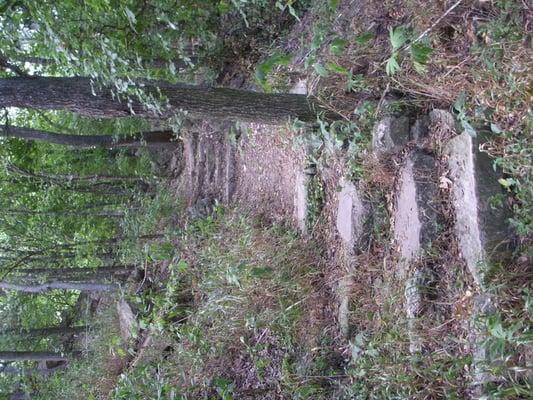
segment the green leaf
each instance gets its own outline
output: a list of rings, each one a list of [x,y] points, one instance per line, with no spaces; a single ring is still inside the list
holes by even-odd
[[[477,135],[476,131],[467,120],[468,119],[465,118],[461,119],[461,124],[464,130],[473,138],[475,138]]]
[[[288,9],[290,15],[294,17],[297,21],[300,21],[300,19],[296,12],[296,11],[292,5],[293,0],[287,0],[285,3],[279,0],[275,2],[275,6],[281,11],[285,11],[283,10]]]
[[[186,273],[188,270],[188,263],[184,260],[182,259],[178,262],[177,267],[178,272],[182,273]]]
[[[296,12],[296,11],[293,6],[289,3],[287,5],[289,12],[290,15],[294,17],[297,21],[300,21],[300,19]]]
[[[338,0],[329,0],[329,6],[331,10],[336,10],[338,5]]]
[[[495,123],[491,123],[490,125],[491,131],[495,134],[500,134],[502,133],[502,129],[496,124]]]
[[[425,74],[427,71],[427,67],[424,65],[415,61],[413,63],[415,69],[417,73],[421,74]]]
[[[499,178],[498,181],[504,188],[509,189],[514,183],[514,181],[515,180],[507,178],[509,179]]]
[[[373,34],[370,32],[366,32],[359,35],[355,38],[356,43],[363,46],[364,45],[365,45],[373,38]]]
[[[315,63],[313,66],[314,70],[322,77],[326,77],[330,74],[329,73],[323,65],[319,63]]]
[[[400,66],[397,61],[396,58],[396,54],[393,54],[388,60],[386,64],[386,71],[387,75],[391,76],[393,75],[400,70]]]
[[[271,86],[268,84],[267,79],[268,74],[272,71],[275,66],[279,65],[283,66],[287,66],[291,59],[290,55],[283,54],[278,52],[274,54],[262,63],[258,65],[255,74],[256,82],[267,92],[271,91]]]
[[[368,85],[364,75],[360,74],[353,75],[350,71],[347,80],[347,87],[348,91],[354,91],[358,90],[360,91],[368,89]]]
[[[125,7],[124,10],[127,18],[132,29],[135,31],[136,16],[135,15],[128,7]]]
[[[393,51],[398,50],[400,47],[404,45],[407,40],[406,29],[406,28],[401,26],[394,29],[393,28],[389,28],[389,37],[391,45],[392,45]]]
[[[326,64],[326,68],[332,72],[337,73],[344,75],[348,75],[349,74],[349,70],[335,63],[329,62]]]
[[[411,55],[415,63],[426,64],[429,60],[430,57],[433,52],[432,48],[420,43],[413,43],[410,48]]]
[[[338,56],[342,55],[345,50],[347,43],[346,39],[340,38],[335,38],[330,45],[329,50],[331,55]]]

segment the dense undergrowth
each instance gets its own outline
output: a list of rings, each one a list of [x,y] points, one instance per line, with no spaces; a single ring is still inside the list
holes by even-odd
[[[308,375],[328,375],[335,366],[320,360],[322,351],[313,353],[312,348],[321,345],[311,333],[318,334],[323,320],[309,320],[314,313],[310,308],[320,294],[314,284],[320,269],[318,254],[291,231],[280,226],[265,226],[252,218],[218,208],[212,216],[194,222],[185,228],[176,256],[168,268],[170,276],[166,286],[155,299],[151,296],[139,299],[154,304],[149,313],[142,317],[158,338],[161,334],[171,349],[163,359],[146,357],[135,370],[122,376],[113,395],[114,399],[154,398],[157,391],[164,394],[161,398],[191,399],[196,398],[268,398],[281,395],[293,398],[328,398],[331,389],[327,383],[310,381]]]

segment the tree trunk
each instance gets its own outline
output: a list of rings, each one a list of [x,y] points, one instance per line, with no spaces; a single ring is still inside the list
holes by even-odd
[[[0,209],[0,214],[23,215],[47,215],[65,217],[71,216],[82,217],[80,216],[89,217],[100,217],[119,218],[124,216],[124,212],[118,211],[111,211],[103,210],[105,211],[86,212],[64,211],[40,211],[24,210],[4,209]]]
[[[91,282],[67,282],[55,281],[41,284],[31,285],[18,284],[6,282],[0,282],[0,289],[7,290],[13,290],[28,293],[43,293],[55,289],[64,290],[95,291],[107,291],[109,292],[118,290],[119,286],[118,284],[107,284]]]
[[[0,335],[16,335],[35,338],[36,337],[48,336],[53,335],[67,335],[80,333],[85,331],[89,328],[85,324],[84,326],[62,327],[52,327],[38,328],[26,330],[20,328],[16,328],[8,329],[0,331]]]
[[[50,368],[19,368],[7,366],[0,367],[0,373],[19,375],[35,375],[39,374],[40,375],[47,376],[59,370],[66,368],[67,364],[64,363],[56,367]]]
[[[111,135],[78,135],[58,133],[51,132],[29,128],[12,126],[2,126],[0,132],[0,137],[13,137],[28,140],[42,141],[49,143],[70,146],[79,148],[102,147],[112,148],[115,147],[137,147],[141,146],[145,143],[149,145],[166,144],[170,143],[175,137],[174,133],[168,130],[160,131],[142,132],[139,137],[121,138],[116,138]],[[0,96],[0,103],[4,100]]]
[[[16,272],[20,274],[30,275],[37,274],[54,274],[60,276],[64,276],[81,275],[85,276],[106,275],[122,274],[131,273],[136,267],[132,265],[121,265],[117,266],[109,266],[94,268],[77,268],[73,267],[69,268],[26,268],[18,269]]]
[[[60,353],[41,351],[42,352],[20,351],[0,351],[0,360],[5,361],[67,361],[67,357]]]
[[[195,86],[163,82],[147,81],[144,87],[148,93],[152,93],[158,98],[158,89],[168,100],[170,107],[163,117],[171,115],[180,110],[186,111],[196,118],[211,118],[246,121],[273,124],[285,123],[289,118],[297,118],[302,121],[313,122],[316,118],[316,112],[324,111],[315,100],[302,95],[292,94],[270,94],[227,88],[206,88]],[[81,77],[62,78],[56,77],[15,77],[0,79],[0,106],[53,110],[66,110],[90,117],[108,118],[129,116],[133,114],[146,117],[154,117],[154,112],[146,109],[135,99],[130,103],[113,98],[110,90],[105,88],[101,90],[92,87],[89,79]],[[334,114],[327,117],[335,118]]]

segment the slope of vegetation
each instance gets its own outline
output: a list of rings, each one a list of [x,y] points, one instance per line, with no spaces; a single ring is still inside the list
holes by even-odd
[[[0,399],[409,399],[472,398],[527,399],[531,392],[533,296],[532,216],[533,212],[531,86],[531,8],[522,0],[403,1],[297,0],[0,1],[0,308]],[[430,302],[417,322],[425,347],[412,352],[410,322],[405,316],[405,283],[390,270],[399,257],[395,252],[393,205],[404,155],[418,145],[411,141],[398,156],[375,157],[372,130],[384,116],[403,115],[412,122],[433,109],[445,109],[454,114],[457,132],[432,136],[424,151],[438,158],[438,234],[422,257],[433,274],[422,296]],[[483,283],[475,283],[457,247],[444,148],[451,136],[464,131],[477,140],[481,151],[490,156],[501,190],[487,206],[510,210],[509,256],[505,261],[483,265]],[[223,165],[226,180],[232,181],[229,158],[256,161],[254,181],[271,177],[268,149],[254,149],[254,136],[275,132],[276,139],[259,143],[304,153],[304,174],[307,178],[305,228],[297,230],[291,216],[280,221],[280,213],[265,213],[282,180],[243,185],[262,206],[206,197],[195,198],[188,191],[208,193]],[[338,245],[334,211],[344,181],[358,185],[367,209],[364,238],[351,253]],[[224,147],[189,138],[204,135],[223,135]],[[483,348],[485,381],[480,383],[477,347]],[[189,188],[179,180],[189,173],[203,189]],[[228,134],[219,119],[248,121],[231,125]],[[478,298],[489,298],[490,310],[479,310]],[[286,95],[293,87],[305,88],[306,95]],[[267,132],[259,123],[278,124]],[[190,169],[192,157],[202,173]]]

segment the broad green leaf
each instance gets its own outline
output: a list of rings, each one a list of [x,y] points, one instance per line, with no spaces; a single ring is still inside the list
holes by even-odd
[[[386,71],[387,75],[391,76],[393,75],[400,70],[400,66],[397,61],[396,58],[396,54],[393,54],[388,60],[386,64]]]
[[[393,50],[397,50],[405,44],[407,40],[406,28],[401,26],[394,29],[393,28],[389,28],[389,34],[390,42],[392,46]]]
[[[275,66],[279,65],[283,66],[287,66],[291,59],[290,55],[280,53],[276,53],[257,66],[255,74],[256,82],[267,92],[271,91],[271,87],[267,82],[267,78],[268,74],[272,71]]]
[[[366,32],[359,35],[355,38],[356,43],[360,45],[365,45],[373,38],[373,34],[370,32]]]
[[[293,6],[289,3],[287,5],[289,12],[290,15],[294,17],[297,21],[300,21],[300,19],[296,12],[296,11]]]
[[[475,138],[477,135],[476,131],[467,120],[468,119],[465,118],[461,119],[461,124],[464,130],[473,138]]]
[[[313,66],[314,70],[322,77],[327,77],[329,74],[325,67],[321,64],[319,63],[315,63]]]
[[[338,56],[342,55],[345,50],[347,43],[346,39],[340,38],[336,38],[331,42],[329,50],[332,55]]]
[[[433,52],[433,49],[423,44],[417,43],[415,43],[411,45],[410,49],[411,55],[414,61],[421,64],[426,64],[429,60],[430,57]]]
[[[507,189],[508,189],[513,185],[514,181],[511,179],[507,179],[501,178],[497,180],[500,184],[501,185]]]
[[[342,74],[343,75],[347,75],[349,74],[349,70],[335,63],[329,62],[326,64],[326,68],[330,71],[336,73]]]
[[[500,134],[502,133],[502,129],[496,124],[495,123],[491,123],[490,125],[491,131],[495,134]]]

